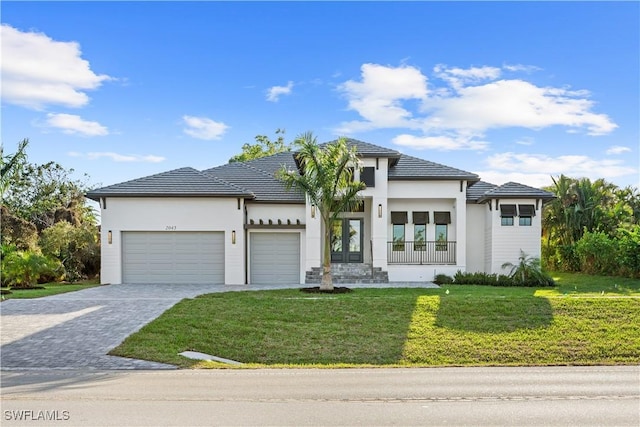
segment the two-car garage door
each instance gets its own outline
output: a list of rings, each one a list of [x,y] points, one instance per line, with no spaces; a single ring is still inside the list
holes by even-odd
[[[123,283],[218,283],[222,285],[225,281],[224,266],[225,261],[224,250],[224,232],[122,232],[123,246]]]

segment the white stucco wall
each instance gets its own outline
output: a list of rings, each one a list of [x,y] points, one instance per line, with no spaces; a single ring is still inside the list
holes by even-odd
[[[488,208],[486,204],[466,204],[467,212],[466,216],[467,220],[466,246],[466,270],[469,272],[485,272],[485,223],[488,212]]]
[[[250,201],[246,203],[247,217],[247,224],[249,224],[252,219],[256,225],[261,219],[266,225],[270,219],[274,224],[278,224],[279,219],[283,224],[287,224],[287,219],[294,225],[299,220],[301,224],[305,224],[305,204],[282,204],[260,203],[254,203]]]
[[[122,283],[122,254],[121,233],[128,231],[154,231],[161,232],[202,231],[215,231],[224,232],[225,256],[225,284],[244,284],[244,264],[243,199],[238,210],[237,198],[192,198],[182,197],[172,198],[168,197],[156,198],[121,198],[109,197],[106,201],[106,208],[101,209],[102,236],[101,261],[101,283]],[[236,231],[236,244],[231,244],[231,231]],[[112,243],[108,244],[107,233],[112,231]]]

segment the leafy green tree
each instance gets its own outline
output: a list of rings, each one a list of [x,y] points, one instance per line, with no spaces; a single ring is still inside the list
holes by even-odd
[[[3,199],[3,204],[15,215],[34,224],[41,231],[53,225],[56,221],[56,217],[66,217],[78,224],[84,222],[95,223],[95,213],[85,202],[84,195],[88,189],[87,182],[72,178],[73,169],[66,169],[58,163],[50,162],[41,165],[37,165],[25,162],[20,173],[15,176],[9,183]]]
[[[267,135],[258,135],[255,137],[256,143],[252,144],[245,143],[242,147],[242,153],[234,156],[229,160],[230,163],[235,162],[243,162],[284,152],[290,151],[291,147],[285,143],[284,137],[285,131],[284,129],[277,129],[275,133],[278,135],[276,141],[271,141]]]
[[[531,286],[532,284],[544,286],[552,285],[553,281],[550,276],[543,271],[541,266],[541,262],[539,258],[527,255],[524,251],[520,250],[520,253],[517,265],[510,262],[503,263],[501,267],[504,269],[509,269],[509,277],[520,285]]]
[[[301,170],[288,170],[284,167],[279,171],[278,176],[284,183],[288,189],[294,188],[305,193],[309,203],[316,206],[322,221],[324,232],[323,263],[323,274],[320,289],[324,291],[333,291],[333,286],[331,271],[331,243],[330,239],[332,224],[343,211],[351,211],[359,206],[363,202],[358,193],[365,188],[365,183],[353,181],[353,168],[358,166],[358,159],[355,147],[349,148],[345,139],[341,138],[336,141],[320,147],[312,133],[308,132],[300,136],[293,142],[298,151],[294,154]]]
[[[84,224],[75,226],[66,221],[61,221],[43,231],[40,238],[40,246],[44,255],[55,258],[61,261],[65,269],[65,278],[69,281],[76,281],[82,278],[96,274],[99,269],[100,255],[100,248],[97,238],[97,230],[95,226]]]

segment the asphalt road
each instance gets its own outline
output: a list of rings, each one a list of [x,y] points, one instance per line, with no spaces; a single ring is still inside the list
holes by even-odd
[[[1,377],[2,426],[200,426],[223,425],[349,425],[526,426],[640,426],[640,366],[622,366],[614,367],[483,368],[369,369],[313,370],[272,370],[80,371],[61,370],[3,371]]]

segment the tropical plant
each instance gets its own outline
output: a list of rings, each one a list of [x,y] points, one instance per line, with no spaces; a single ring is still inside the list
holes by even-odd
[[[37,284],[39,279],[44,276],[59,279],[64,271],[62,264],[57,260],[45,256],[32,251],[13,251],[4,256],[2,260],[3,284],[7,284],[13,288],[27,288],[32,287]]]
[[[553,285],[553,279],[542,270],[540,260],[539,258],[527,255],[524,251],[520,250],[520,253],[517,264],[506,262],[502,264],[501,269],[509,269],[508,275],[517,283],[524,286],[538,285],[545,286]]]
[[[15,154],[4,156],[4,149],[2,145],[0,145],[0,193],[3,197],[11,182],[16,180],[20,173],[23,164],[26,163],[26,148],[29,143],[29,139],[23,139],[19,144]]]
[[[315,206],[321,218],[324,231],[323,262],[323,273],[320,287],[321,291],[333,291],[333,286],[331,272],[331,229],[334,222],[342,212],[352,211],[361,204],[362,200],[358,193],[365,188],[365,183],[353,181],[353,170],[359,163],[355,147],[349,148],[344,138],[322,146],[318,145],[312,133],[308,132],[298,137],[293,143],[299,150],[294,154],[300,170],[289,170],[284,166],[277,174],[288,190],[294,188],[306,194],[307,201]]]

